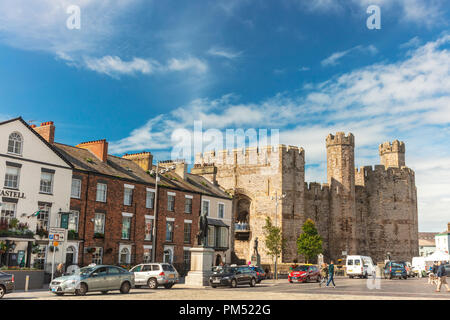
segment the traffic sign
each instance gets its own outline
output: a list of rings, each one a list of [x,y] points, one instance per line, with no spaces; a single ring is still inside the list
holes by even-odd
[[[62,228],[55,228],[51,227],[50,229],[49,227],[49,240],[53,240],[61,242],[63,242],[65,241],[65,237],[66,229]]]
[[[53,244],[54,247],[57,247],[59,245],[58,241],[54,241]]]

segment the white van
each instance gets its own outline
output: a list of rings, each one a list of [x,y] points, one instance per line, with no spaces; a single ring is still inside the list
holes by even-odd
[[[412,270],[415,276],[422,277],[424,274],[426,277],[427,271],[426,263],[425,261],[425,257],[413,257],[412,260]]]
[[[375,266],[371,258],[372,257],[356,255],[347,256],[346,263],[346,271],[347,275],[351,278],[356,277],[366,278],[370,275],[375,276],[376,270]]]

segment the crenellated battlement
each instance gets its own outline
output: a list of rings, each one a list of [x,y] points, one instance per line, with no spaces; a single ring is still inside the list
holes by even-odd
[[[379,145],[379,152],[380,156],[385,154],[386,153],[405,153],[405,143],[401,141],[395,140],[391,143],[392,142],[385,142]]]
[[[305,182],[305,190],[309,191],[313,191],[318,190],[316,191],[324,192],[328,193],[330,189],[328,183],[309,182]]]
[[[280,156],[291,155],[300,155],[300,157],[304,162],[305,152],[303,148],[295,146],[278,145],[276,146],[250,147],[244,149],[242,148],[227,150],[223,150],[217,151],[213,150],[202,153],[197,153],[195,157],[195,164],[203,164],[207,163],[217,165],[233,165],[237,164],[242,165],[277,165],[280,161]]]
[[[355,168],[355,176],[362,175],[366,176],[376,174],[391,175],[406,174],[414,176],[415,174],[414,170],[408,167],[404,166],[400,167],[401,168],[395,167],[389,167],[387,168],[383,165],[376,165],[374,166],[365,166],[357,168]]]
[[[354,139],[354,135],[350,132],[347,137],[344,132],[337,132],[336,135],[330,134],[327,136],[326,141],[326,147],[337,145],[346,145],[353,146],[354,148],[355,143]]]

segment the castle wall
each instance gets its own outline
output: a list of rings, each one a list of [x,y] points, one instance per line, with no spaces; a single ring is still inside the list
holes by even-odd
[[[357,194],[357,212],[362,211],[367,218],[362,225],[366,241],[361,251],[371,255],[374,261],[384,261],[388,251],[392,259],[411,261],[412,257],[418,256],[418,223],[417,198],[414,172],[407,167],[386,169],[381,165],[377,165],[374,169],[370,167],[365,167],[360,170],[364,178],[364,186]]]
[[[210,152],[196,155],[195,165],[212,164],[218,169],[215,175],[208,173],[209,179],[215,179],[219,185],[234,195],[234,219],[236,219],[237,210],[237,201],[243,197],[248,197],[251,201],[249,214],[250,234],[248,240],[241,240],[235,239],[234,244],[236,257],[243,260],[250,261],[253,250],[253,242],[257,236],[259,240],[259,251],[262,263],[272,263],[272,259],[266,252],[263,233],[266,217],[270,217],[273,224],[277,223],[289,238],[286,252],[292,257],[294,248],[293,237],[289,234],[293,232],[292,227],[297,228],[299,223],[295,222],[291,226],[289,223],[297,220],[299,213],[295,212],[293,219],[291,210],[302,212],[303,206],[304,164],[304,150],[296,147],[288,147],[281,145],[275,148],[247,148],[244,153],[241,149],[229,151]],[[280,197],[284,191],[288,196],[279,202],[278,211],[276,214],[275,200],[271,198],[276,194]],[[285,218],[290,222],[285,223]],[[286,255],[283,253],[281,260]]]
[[[374,261],[381,262],[385,260],[387,251],[391,253],[391,258],[411,261],[412,256],[418,256],[418,231],[417,194],[415,183],[414,171],[404,166],[404,143],[396,141],[380,145],[381,161],[388,164],[387,170],[383,165],[354,169],[354,138],[352,134],[339,133],[327,136],[327,172],[328,184],[309,183],[305,185],[305,156],[303,148],[281,146],[273,147],[240,149],[229,151],[210,152],[196,155],[195,171],[213,182],[217,183],[234,195],[233,208],[233,219],[235,223],[238,214],[248,211],[249,232],[238,233],[233,223],[231,231],[234,235],[234,250],[235,258],[247,262],[252,258],[254,240],[258,236],[262,264],[272,264],[272,258],[267,255],[264,240],[263,229],[266,217],[270,217],[273,223],[282,228],[283,237],[288,241],[279,262],[305,261],[302,256],[298,257],[296,241],[301,232],[302,224],[309,218],[313,220],[323,240],[324,256],[329,260],[343,259],[342,252],[372,256]],[[279,203],[277,213],[273,197],[275,193],[279,196],[286,195]],[[243,210],[241,200],[248,201],[248,209]]]

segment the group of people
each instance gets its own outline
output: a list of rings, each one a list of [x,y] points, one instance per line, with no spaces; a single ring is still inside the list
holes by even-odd
[[[450,292],[450,289],[447,283],[446,279],[447,273],[445,268],[445,264],[441,261],[437,262],[439,263],[434,262],[432,266],[430,266],[430,270],[428,283],[431,284],[435,284],[437,285],[436,292],[440,292],[441,290],[442,285],[443,285],[447,288],[447,292]]]
[[[333,287],[336,288],[334,281],[335,269],[333,260],[329,265],[326,263],[322,263],[320,271],[320,274],[321,278],[319,284],[320,288],[326,281],[326,287],[329,287],[330,283],[332,283]]]

